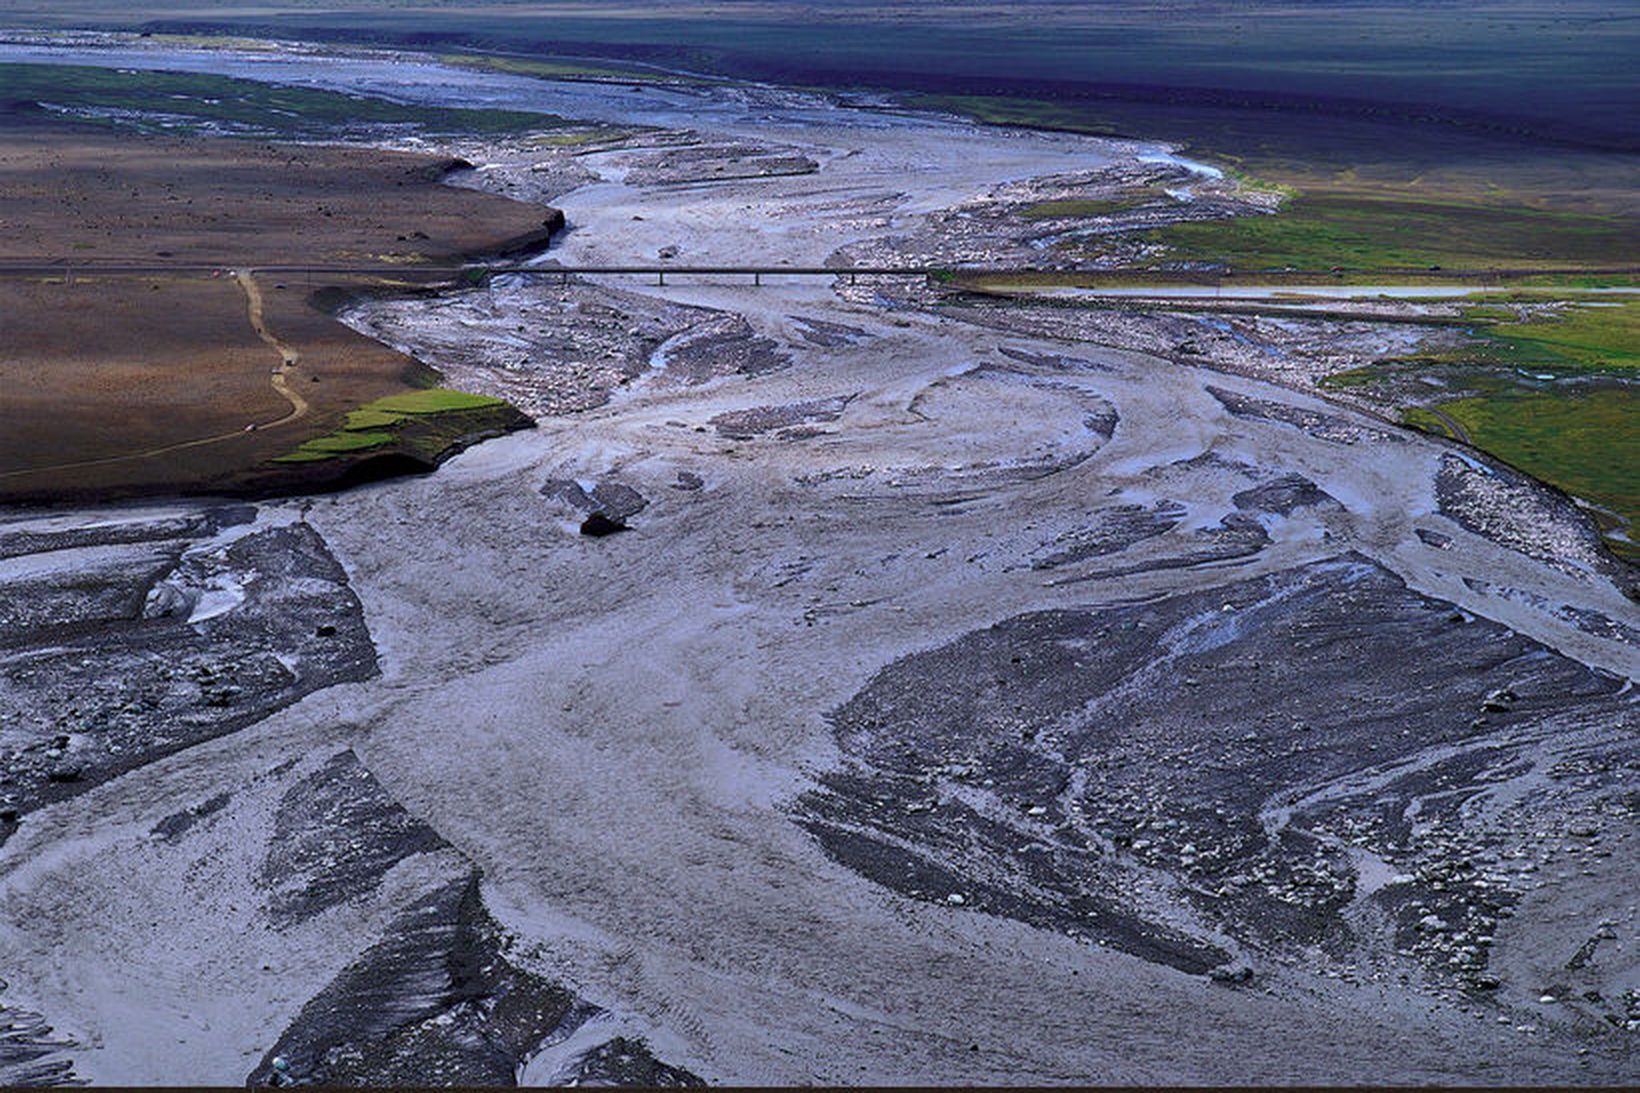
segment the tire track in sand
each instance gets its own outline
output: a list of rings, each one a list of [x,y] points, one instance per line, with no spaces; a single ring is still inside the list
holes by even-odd
[[[115,456],[0,472],[0,480],[22,476],[101,466],[154,457],[174,452],[221,442],[243,436],[246,432],[270,428],[290,423],[303,417],[309,412],[310,404],[289,385],[285,372],[300,362],[300,352],[282,342],[267,328],[263,316],[263,297],[250,271],[236,270],[233,276],[247,297],[247,318],[257,336],[280,355],[280,366],[272,374],[271,385],[291,406],[290,411],[276,420],[263,424],[253,423],[245,428],[197,439]]]
[[[279,340],[266,326],[263,315],[263,296],[251,272],[247,270],[236,270],[234,276],[246,294],[248,319],[257,336],[280,355],[281,365],[273,373],[271,383],[274,389],[291,404],[291,411],[283,417],[258,428],[267,428],[285,424],[305,416],[309,409],[309,403],[287,383],[285,372],[299,363],[300,355],[296,349]]]
[[[1442,410],[1432,407],[1428,407],[1429,412],[1451,430],[1453,437],[1461,443],[1472,448],[1477,447],[1474,443],[1466,428],[1458,421]]]

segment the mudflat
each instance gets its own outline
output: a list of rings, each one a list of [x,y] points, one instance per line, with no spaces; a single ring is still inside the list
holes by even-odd
[[[313,476],[315,468],[267,461],[335,428],[347,411],[373,399],[427,384],[430,373],[410,358],[346,329],[314,303],[317,293],[348,284],[348,278],[233,274],[254,266],[402,264],[407,284],[426,279],[416,268],[469,255],[540,247],[556,223],[551,211],[441,182],[460,161],[413,153],[133,134],[13,112],[0,120],[0,261],[62,263],[62,271],[0,279],[0,495],[11,499],[181,491],[240,492]],[[98,265],[151,265],[154,273],[97,273]]]
[[[0,114],[0,198],[7,213],[0,221],[0,259],[68,258],[77,261],[164,261],[234,265],[328,264],[401,262],[408,265],[524,245],[543,231],[546,211],[479,192],[440,185],[443,178],[460,163],[450,158],[368,148],[298,145],[143,134],[59,121],[31,112]]]

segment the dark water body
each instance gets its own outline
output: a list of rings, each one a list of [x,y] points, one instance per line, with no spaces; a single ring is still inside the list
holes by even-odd
[[[375,4],[346,4],[341,11],[274,15],[230,10],[208,17],[127,22],[153,32],[231,33],[442,50],[471,49],[539,56],[586,56],[667,65],[740,78],[832,87],[864,86],[926,93],[1002,95],[1095,103],[1139,102],[1302,113],[1433,125],[1640,151],[1632,110],[1640,95],[1631,59],[1640,48],[1640,27],[1596,3],[1574,0],[1548,13],[1502,2],[1432,6],[1399,0],[1343,5],[1271,0],[1233,7],[1132,1],[1095,5],[1017,5],[1005,10],[964,1],[885,12],[879,5],[829,4],[820,19],[794,0],[771,0],[755,7],[707,13],[690,3],[655,4],[638,17],[590,3],[555,5],[551,11],[381,11]]]

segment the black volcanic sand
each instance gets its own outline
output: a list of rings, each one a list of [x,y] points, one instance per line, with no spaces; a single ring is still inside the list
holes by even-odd
[[[347,575],[307,522],[267,522],[255,505],[230,504],[182,510],[114,511],[89,527],[39,519],[0,525],[0,556],[12,570],[0,608],[1,841],[31,822],[31,813],[173,754],[248,727],[322,689],[377,676],[377,656]],[[300,932],[332,914],[357,915],[387,899],[403,901],[379,937],[364,933],[354,960],[304,1006],[249,1078],[250,1084],[512,1084],[534,1052],[608,1015],[561,986],[513,966],[502,953],[510,942],[481,905],[477,870],[440,835],[400,805],[352,749],[295,758],[156,820],[147,834],[155,845],[240,870],[256,910],[246,939]],[[75,1042],[24,1006],[0,1004],[0,1086],[74,1083]],[[573,1084],[694,1085],[694,1075],[656,1060],[643,1040],[613,1024],[562,1059],[560,1080]],[[602,489],[602,500],[629,501],[621,490]]]
[[[27,566],[8,582],[0,613],[0,720],[8,729],[0,763],[5,791],[0,840],[8,837],[32,810],[90,789],[151,761],[240,729],[323,688],[376,675],[376,655],[347,578],[318,535],[304,523],[254,530],[252,506],[224,506],[192,517],[131,522],[56,534],[0,532],[0,554]],[[243,601],[213,616],[212,597],[226,606],[242,595]]]
[[[1575,663],[1501,626],[1408,590],[1398,577],[1355,554],[1241,582],[1124,607],[1021,614],[887,666],[830,717],[847,762],[801,800],[798,816],[838,861],[905,895],[1021,919],[1177,968],[1244,983],[1269,963],[1292,963],[1316,945],[1341,966],[1394,969],[1399,948],[1432,975],[1482,995],[1499,984],[1487,971],[1490,934],[1520,896],[1493,868],[1535,822],[1535,803],[1550,795],[1572,817],[1595,815],[1622,785],[1638,703],[1616,678]],[[1581,780],[1551,772],[1508,808],[1486,804],[1488,787],[1544,751],[1601,773]],[[1590,1007],[1621,1018],[1622,1001],[1601,995]],[[1286,481],[1272,487],[1290,502],[1308,492]]]
[[[38,1015],[26,1010],[0,1005],[0,1022],[5,1026],[0,1035],[0,1081],[11,1087],[41,1087],[80,1084],[75,1078],[72,1061],[63,1053],[72,1044],[56,1035],[51,1027]],[[0,992],[5,989],[5,982],[0,979]]]
[[[405,907],[381,941],[368,948],[311,1001],[247,1078],[248,1086],[308,1085],[513,1086],[528,1058],[545,1043],[566,1037],[603,1012],[560,986],[516,967],[504,957],[505,937],[483,907],[476,871]],[[562,1085],[703,1086],[693,1074],[657,1061],[643,1042],[616,1036],[579,1059],[570,1073],[555,1076]]]

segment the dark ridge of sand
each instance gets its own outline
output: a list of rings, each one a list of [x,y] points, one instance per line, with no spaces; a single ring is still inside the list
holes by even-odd
[[[288,366],[249,322],[247,293],[226,271],[236,267],[300,264],[403,264],[405,283],[430,283],[417,266],[540,251],[563,222],[561,212],[442,183],[450,172],[471,166],[457,159],[369,149],[135,134],[41,118],[27,110],[0,114],[0,260],[65,259],[81,265],[74,277],[0,278],[0,386],[0,500],[37,503],[179,493],[259,495],[328,488],[379,475],[392,448],[374,451],[369,468],[345,458],[297,465],[267,462],[338,426],[348,409],[437,379],[415,360],[345,328],[322,306],[329,291],[348,283],[338,276],[257,275],[265,328],[299,358]],[[222,266],[222,274],[98,275],[87,268],[120,261]],[[512,412],[469,430],[476,436],[529,424]],[[460,444],[409,460],[426,470]],[[294,400],[271,381],[280,367]]]

